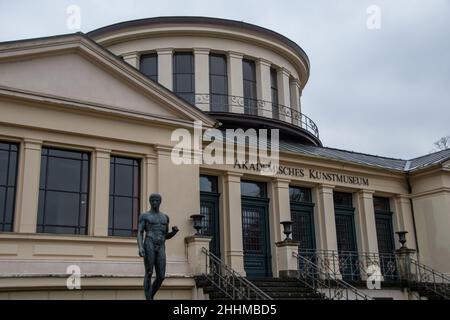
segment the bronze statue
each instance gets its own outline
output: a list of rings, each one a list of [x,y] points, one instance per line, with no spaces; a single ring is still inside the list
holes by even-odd
[[[173,226],[171,232],[168,231],[169,227],[169,216],[159,211],[161,200],[161,196],[156,193],[150,195],[149,200],[151,207],[150,211],[142,213],[139,218],[138,231],[137,238],[139,250],[139,256],[144,258],[145,273],[144,282],[144,286],[145,296],[147,300],[153,300],[154,296],[160,287],[165,277],[166,262],[165,245],[166,239],[171,239],[179,230],[177,226]],[[152,285],[151,279],[153,271],[153,267],[155,267],[156,274],[156,278]],[[145,241],[143,240],[145,231]]]

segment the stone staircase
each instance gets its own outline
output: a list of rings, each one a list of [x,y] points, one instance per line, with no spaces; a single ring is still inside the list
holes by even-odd
[[[325,300],[324,296],[316,292],[312,289],[304,285],[295,278],[248,278],[252,283],[268,295],[275,300]],[[228,299],[225,294],[206,281],[197,281],[197,285],[203,288],[204,293],[208,294],[210,300],[226,300]]]

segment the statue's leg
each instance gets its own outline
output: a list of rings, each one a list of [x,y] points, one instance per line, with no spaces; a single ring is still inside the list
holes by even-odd
[[[145,265],[144,287],[144,289],[146,300],[151,300],[153,299],[152,294],[152,285],[151,281],[152,281],[153,266],[155,262],[155,252],[153,247],[151,243],[151,241],[146,241],[145,246],[144,267]]]
[[[154,296],[161,286],[165,278],[166,264],[166,259],[165,248],[166,247],[162,246],[155,255],[156,260],[155,262],[155,266],[156,278],[153,284],[152,289],[152,299]]]

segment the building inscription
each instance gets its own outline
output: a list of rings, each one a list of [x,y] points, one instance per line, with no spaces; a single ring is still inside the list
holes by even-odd
[[[234,165],[234,168],[258,172],[271,171],[276,171],[276,174],[304,178],[308,178],[312,180],[317,180],[329,182],[344,183],[348,184],[357,185],[369,186],[369,179],[365,177],[343,174],[325,171],[318,170],[309,168],[300,168],[281,165],[273,165],[269,164],[255,163],[244,162],[240,163],[236,161]]]

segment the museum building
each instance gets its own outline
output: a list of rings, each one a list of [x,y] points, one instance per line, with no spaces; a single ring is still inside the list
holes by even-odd
[[[0,299],[143,299],[143,263],[138,254],[136,238],[139,213],[149,210],[148,195],[157,191],[162,197],[161,209],[181,231],[166,243],[167,261],[166,277],[156,299],[262,298],[401,299],[450,298],[450,149],[407,160],[390,158],[324,147],[320,139],[318,125],[303,113],[314,106],[302,106],[301,100],[310,72],[310,60],[300,46],[276,32],[244,22],[204,17],[158,17],[118,23],[83,34],[79,33],[0,43]],[[279,129],[279,164],[274,175],[262,174],[257,165],[237,162],[233,164],[175,164],[172,159],[174,130],[183,129],[193,134],[199,120],[203,130],[248,129]],[[72,280],[80,287],[69,288]],[[369,287],[378,280],[379,288]]]

